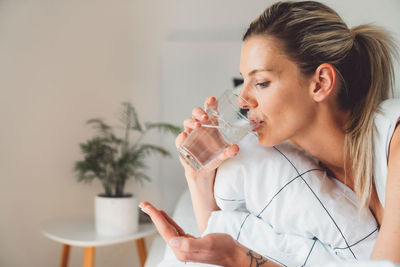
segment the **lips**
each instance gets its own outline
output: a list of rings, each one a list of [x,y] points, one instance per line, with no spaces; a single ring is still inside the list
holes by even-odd
[[[264,122],[262,121],[255,121],[251,120],[251,123],[252,131],[256,132],[257,131],[263,126]]]
[[[248,116],[249,121],[250,119],[251,128],[252,126],[252,131],[257,131],[263,126],[264,122],[264,121],[260,119],[253,113],[249,113]]]

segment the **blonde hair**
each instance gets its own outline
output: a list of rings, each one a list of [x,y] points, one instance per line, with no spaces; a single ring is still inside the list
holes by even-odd
[[[363,25],[350,29],[347,26],[336,12],[322,3],[311,1],[303,1],[301,2],[278,2],[266,9],[257,19],[252,22],[243,37],[243,41],[254,35],[265,35],[275,37],[283,44],[282,48],[286,55],[297,64],[304,75],[312,75],[321,63],[328,63],[334,66],[341,80],[337,101],[341,110],[350,112],[349,119],[345,127],[345,145],[344,150],[345,162],[350,161],[354,180],[354,189],[359,200],[360,209],[368,206],[371,196],[373,181],[373,168],[374,156],[373,139],[375,134],[373,121],[375,112],[379,112],[378,107],[381,102],[388,98],[390,89],[394,86],[394,74],[392,56],[396,50],[395,45],[390,36],[384,29],[371,25]],[[349,166],[344,165],[345,173]]]

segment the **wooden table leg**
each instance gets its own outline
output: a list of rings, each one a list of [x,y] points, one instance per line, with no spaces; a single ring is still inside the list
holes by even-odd
[[[138,253],[140,259],[141,265],[143,267],[146,261],[147,255],[147,253],[144,238],[141,238],[136,240],[136,244]]]
[[[94,267],[95,247],[85,247],[84,250],[84,256],[83,263],[83,267]]]
[[[69,258],[70,252],[70,245],[66,244],[63,244],[62,247],[62,253],[61,258],[60,267],[68,267]]]

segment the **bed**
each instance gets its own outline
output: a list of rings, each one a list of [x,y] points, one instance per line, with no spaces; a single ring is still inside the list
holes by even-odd
[[[196,223],[193,210],[191,203],[190,195],[188,190],[184,190],[176,204],[175,209],[172,216],[175,221],[187,232],[195,236],[199,236],[199,234]],[[157,235],[153,241],[149,249],[148,257],[146,262],[145,267],[155,267],[161,262],[164,257],[171,257],[173,253],[172,251],[166,244],[159,234]],[[351,263],[343,265],[343,263],[339,265],[342,267],[400,267],[400,265],[392,263],[388,261],[362,261],[355,263]],[[339,267],[336,263],[330,264],[324,267]]]

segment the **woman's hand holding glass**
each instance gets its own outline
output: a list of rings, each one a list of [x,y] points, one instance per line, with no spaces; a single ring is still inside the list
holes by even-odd
[[[217,126],[218,122],[215,121],[215,118],[209,118],[209,114],[205,111],[210,109],[217,110],[218,104],[217,100],[213,97],[208,97],[204,104],[205,110],[199,107],[192,109],[192,117],[188,118],[184,120],[184,132],[177,136],[175,143],[178,150],[191,132],[200,128],[202,125],[210,120],[213,125]],[[221,163],[227,159],[236,155],[240,148],[235,144],[227,147],[224,152],[219,155],[209,163],[199,170],[193,169],[181,156],[180,160],[185,170],[186,179],[195,180],[199,177],[210,176],[215,176],[215,172],[218,167]]]
[[[212,211],[218,210],[214,197],[213,188],[216,170],[223,161],[236,155],[239,150],[238,146],[235,144],[228,147],[209,163],[199,170],[196,170],[189,165],[185,159],[180,156],[180,160],[185,170],[185,174],[190,192],[196,219],[200,233],[204,231],[207,225],[208,219]],[[217,110],[218,103],[215,97],[210,97],[206,99],[204,106],[205,109],[195,108],[192,111],[192,117],[188,118],[184,120],[184,131],[176,138],[175,143],[177,148],[180,148],[188,136],[192,131],[197,130],[201,127],[201,125],[209,120],[214,120],[214,118],[209,118],[209,114],[204,110],[211,109]]]

